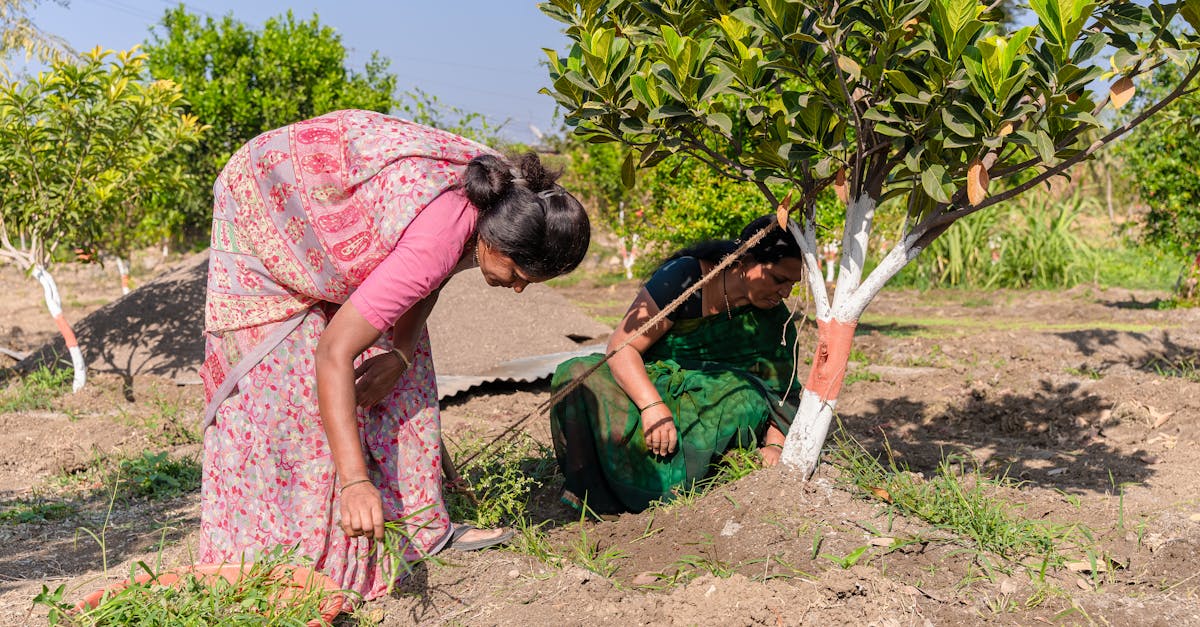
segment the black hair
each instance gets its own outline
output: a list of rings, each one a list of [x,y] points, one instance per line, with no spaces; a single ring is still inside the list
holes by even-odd
[[[713,239],[698,243],[678,251],[669,257],[667,261],[688,256],[712,263],[717,263],[740,247],[742,243],[750,239],[765,227],[773,223],[777,225],[764,238],[746,252],[746,256],[760,263],[774,263],[786,258],[792,258],[803,260],[803,252],[790,231],[778,228],[775,215],[766,215],[755,219],[744,227],[738,240]]]
[[[582,203],[555,182],[560,174],[546,169],[536,154],[529,152],[518,157],[511,163],[496,155],[483,155],[470,160],[461,187],[469,200],[479,211],[477,235],[495,250],[511,258],[516,265],[531,278],[546,279],[565,274],[576,268],[585,256],[590,239],[590,221]]]

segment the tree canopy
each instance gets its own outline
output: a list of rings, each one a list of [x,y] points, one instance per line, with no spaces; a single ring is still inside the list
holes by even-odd
[[[171,80],[180,85],[188,111],[211,128],[202,139],[190,164],[206,191],[202,194],[189,190],[174,203],[182,209],[176,219],[191,232],[207,233],[211,199],[207,191],[233,151],[262,132],[339,109],[356,108],[387,112],[394,108],[395,77],[387,71],[389,62],[374,52],[361,72],[347,68],[347,51],[337,31],[321,24],[317,15],[298,21],[291,12],[268,20],[258,32],[229,15],[219,19],[191,14],[182,5],[166,12],[146,45],[150,71],[155,78]]]
[[[129,203],[137,203],[141,198],[186,184],[177,170],[160,168],[160,164],[197,140],[203,130],[196,118],[183,112],[179,85],[167,80],[144,82],[146,55],[133,51],[118,53],[96,49],[76,59],[56,61],[37,77],[0,85],[0,206],[0,252],[27,268],[48,265],[60,244],[91,251],[110,246],[115,223],[122,219]]]

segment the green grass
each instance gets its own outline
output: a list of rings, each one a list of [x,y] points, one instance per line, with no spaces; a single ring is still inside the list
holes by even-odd
[[[1189,356],[1181,356],[1173,359],[1161,358],[1155,358],[1146,363],[1142,369],[1154,371],[1158,376],[1180,378],[1194,382],[1200,382],[1200,354]]]
[[[1090,531],[1080,525],[1064,525],[1024,518],[1017,507],[1003,500],[1000,494],[1002,488],[1014,486],[1005,478],[994,479],[983,474],[977,466],[952,457],[942,461],[930,479],[926,480],[897,464],[889,454],[885,460],[868,454],[859,443],[840,431],[835,437],[834,457],[842,472],[842,481],[863,496],[879,500],[898,513],[917,518],[959,537],[968,549],[979,553],[981,564],[991,562],[990,554],[1006,564],[1022,563],[1026,558],[1033,558],[1045,568],[1062,566],[1071,554],[1077,555],[1091,552]]]
[[[166,452],[152,453],[145,451],[141,456],[121,460],[118,464],[118,473],[121,491],[125,496],[153,500],[160,500],[175,497],[200,489],[201,469],[198,462],[191,458],[171,459]]]
[[[74,504],[57,501],[30,500],[20,500],[10,504],[0,511],[0,522],[7,524],[16,524],[39,523],[62,520],[75,514],[78,510]]]
[[[723,455],[707,476],[690,485],[677,488],[669,497],[651,503],[649,507],[665,510],[693,504],[712,489],[745,477],[761,467],[761,458],[756,448],[734,448]]]
[[[203,578],[188,574],[172,585],[163,585],[152,579],[145,583],[134,583],[105,597],[96,607],[80,613],[71,612],[73,606],[64,602],[65,583],[52,592],[45,586],[33,602],[49,609],[49,625],[68,625],[72,627],[93,627],[139,625],[167,625],[183,627],[197,627],[203,625],[301,625],[320,615],[321,604],[333,593],[315,585],[298,586],[288,577],[279,577],[279,571],[297,560],[288,552],[277,550],[260,561],[243,565],[243,575],[236,584],[219,577]],[[143,573],[155,576],[155,571],[140,561],[131,568],[130,578]],[[281,603],[280,598],[288,598],[288,603]]]
[[[10,383],[7,388],[0,393],[0,413],[51,409],[56,399],[69,390],[69,386],[73,379],[73,372],[69,369],[53,369],[43,366],[20,379]]]

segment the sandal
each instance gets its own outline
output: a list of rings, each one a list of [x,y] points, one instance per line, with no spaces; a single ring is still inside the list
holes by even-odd
[[[445,548],[463,551],[474,551],[506,543],[514,537],[515,531],[511,529],[507,529],[502,533],[494,537],[478,540],[466,542],[459,541],[464,535],[471,531],[476,529],[473,525],[452,523],[452,534]]]

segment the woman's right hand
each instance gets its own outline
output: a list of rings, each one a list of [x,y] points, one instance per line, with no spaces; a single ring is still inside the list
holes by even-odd
[[[664,404],[660,403],[644,410],[641,415],[643,434],[647,449],[654,455],[665,456],[675,452],[677,445],[677,432],[670,409]]]
[[[339,524],[348,537],[367,536],[379,540],[384,539],[384,521],[380,493],[370,481],[347,485],[340,495],[340,512],[341,516]]]

